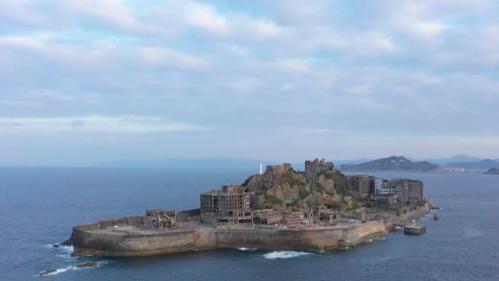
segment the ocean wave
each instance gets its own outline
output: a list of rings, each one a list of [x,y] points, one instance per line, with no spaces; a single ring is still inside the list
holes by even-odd
[[[256,248],[252,248],[240,247],[242,248],[237,248],[238,250],[243,251],[255,251],[258,249]]]
[[[58,243],[54,243],[56,244],[49,244],[45,246],[56,249],[61,252],[60,254],[56,254],[56,256],[61,258],[68,259],[72,258],[71,255],[73,253],[74,249],[75,248],[71,245],[65,245]]]
[[[37,276],[45,277],[58,275],[65,272],[69,271],[73,271],[97,268],[109,262],[107,261],[100,261],[96,262],[87,262],[74,265],[71,265],[60,268],[45,270],[38,273]]]
[[[286,259],[313,255],[312,253],[307,252],[287,251],[272,251],[274,252],[267,253],[263,255],[265,257],[264,258],[273,260],[276,259]]]

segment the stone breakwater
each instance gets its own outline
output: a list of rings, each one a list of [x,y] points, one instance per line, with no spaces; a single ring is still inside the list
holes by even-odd
[[[215,227],[200,225],[188,226],[172,230],[146,230],[139,228],[143,221],[143,217],[128,217],[117,220],[106,221],[74,227],[71,238],[66,242],[74,246],[74,256],[141,256],[160,255],[198,250],[233,248],[256,248],[264,250],[283,250],[306,251],[323,253],[329,250],[355,246],[375,238],[388,235],[393,224],[404,223],[408,220],[420,217],[427,213],[430,208],[426,207],[421,207],[394,221],[383,222],[379,221],[372,221],[364,223],[356,223],[344,224],[327,227],[294,228],[276,227],[257,227],[238,225]]]

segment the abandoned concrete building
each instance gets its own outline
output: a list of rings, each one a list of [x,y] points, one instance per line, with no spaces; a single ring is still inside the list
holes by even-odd
[[[416,204],[420,204],[424,202],[423,191],[424,193],[424,187],[423,182],[418,180],[406,179],[395,179],[389,181],[388,185],[395,189],[399,190],[398,195],[398,200],[404,203]]]
[[[146,211],[145,224],[147,228],[154,229],[159,229],[174,228],[176,225],[176,212],[171,210],[159,209],[150,209]]]
[[[309,160],[305,161],[305,176],[309,179],[316,179],[320,173],[329,170],[334,170],[334,164],[331,162],[326,162],[325,159],[316,159],[314,160]]]
[[[338,217],[338,211],[336,210],[323,205],[317,205],[319,206],[314,206],[313,211],[314,217],[315,215],[315,220],[323,223],[332,224],[336,224]]]
[[[258,224],[267,224],[269,225],[278,224],[282,223],[283,219],[283,218],[282,214],[278,211],[271,209],[262,209],[260,210],[256,210],[252,211],[252,219],[253,223]]]
[[[347,180],[349,187],[352,191],[357,193],[362,197],[367,198],[372,193],[374,189],[375,179],[373,176],[363,175],[355,175],[353,176],[347,176]]]
[[[382,178],[375,178],[375,184],[374,193],[375,195],[386,194],[398,194],[400,193],[400,189],[401,188],[396,185],[392,185],[389,181]]]
[[[218,190],[207,192],[201,194],[201,219],[206,222],[231,222],[235,223],[244,222],[251,222],[252,218],[251,209],[251,193],[245,191],[242,187],[235,185],[227,185]]]

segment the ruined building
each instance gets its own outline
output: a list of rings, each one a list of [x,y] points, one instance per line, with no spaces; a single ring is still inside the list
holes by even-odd
[[[365,198],[369,196],[373,191],[375,183],[375,179],[373,176],[361,175],[356,175],[352,176],[347,176],[347,180],[349,188],[354,192],[358,193],[360,196]]]
[[[145,224],[146,228],[159,229],[174,228],[176,224],[176,212],[171,210],[159,209],[150,209],[146,211]]]
[[[395,180],[390,180],[388,184],[399,191],[399,200],[404,203],[416,204],[420,204],[424,202],[423,191],[424,187],[422,182],[418,180],[406,179],[393,179]]]
[[[313,160],[309,160],[305,161],[305,175],[307,179],[312,180],[316,179],[320,173],[330,170],[334,170],[334,164],[331,162],[326,162],[325,159],[317,159]]]
[[[204,222],[227,222],[232,223],[247,222],[251,222],[252,217],[251,212],[251,193],[245,191],[242,187],[235,185],[225,185],[221,190],[217,190],[204,193],[201,194],[201,217]]]

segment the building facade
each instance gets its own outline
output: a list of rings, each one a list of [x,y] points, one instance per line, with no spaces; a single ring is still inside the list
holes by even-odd
[[[203,221],[230,222],[236,222],[251,221],[251,193],[245,192],[242,187],[235,185],[225,185],[221,190],[217,190],[204,193],[201,194],[201,217]]]
[[[399,199],[402,203],[419,204],[424,203],[424,187],[423,182],[418,180],[406,179],[395,179],[388,182],[390,187],[398,190]]]
[[[391,185],[389,181],[382,178],[375,178],[375,183],[374,194],[379,195],[392,194],[396,194],[400,193],[400,188],[396,185]]]
[[[373,176],[363,175],[355,175],[353,176],[347,176],[347,180],[349,187],[352,191],[357,193],[362,197],[368,197],[373,191],[375,187],[375,179]]]

